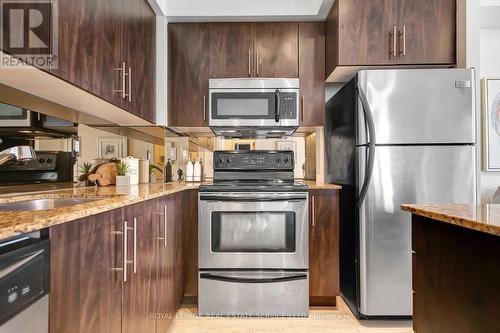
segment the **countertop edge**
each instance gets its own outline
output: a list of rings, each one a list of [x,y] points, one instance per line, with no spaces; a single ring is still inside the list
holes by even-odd
[[[3,226],[0,222],[0,240],[4,240],[24,234],[39,231],[43,229],[48,228],[87,217],[107,212],[143,202],[185,191],[192,190],[197,190],[200,184],[195,185],[192,184],[188,185],[184,185],[159,191],[154,193],[144,195],[130,196],[124,193],[122,198],[118,194],[112,197],[108,196],[103,198],[104,202],[96,207],[91,204],[86,204],[80,205],[79,209],[75,210],[71,210],[71,206],[52,210],[50,215],[43,218],[43,222],[35,217],[30,221],[26,221],[22,220],[11,225]],[[54,195],[58,191],[49,191],[51,192],[36,194],[39,196],[47,195],[49,196]],[[24,213],[28,214],[33,212],[9,212],[5,214],[18,215]],[[2,217],[2,212],[0,212],[0,217]]]
[[[434,210],[426,209],[424,205],[402,204],[401,209],[416,215],[428,218],[442,222],[477,231],[490,234],[496,236],[500,236],[500,227],[495,225],[487,224],[483,222],[455,214],[446,213],[442,212],[438,212]]]

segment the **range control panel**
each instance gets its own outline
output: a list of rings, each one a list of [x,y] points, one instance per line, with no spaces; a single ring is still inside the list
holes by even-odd
[[[294,158],[293,151],[253,151],[218,151],[214,152],[214,170],[222,171],[225,170],[293,170],[294,166]]]
[[[14,170],[21,171],[30,171],[34,170],[41,171],[49,171],[57,169],[57,154],[45,153],[41,153],[37,152],[36,159],[19,162],[13,165],[0,167],[0,171],[7,171],[5,170],[14,171]]]

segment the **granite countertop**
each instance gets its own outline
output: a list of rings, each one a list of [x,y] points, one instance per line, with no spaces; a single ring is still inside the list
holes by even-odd
[[[121,188],[113,186],[107,187],[78,187],[70,189],[41,192],[37,192],[0,197],[0,204],[36,199],[51,198],[102,198],[102,200],[48,210],[30,211],[0,211],[0,239],[4,239],[19,235],[24,233],[31,232],[66,222],[118,208],[174,193],[190,189],[198,189],[202,183],[189,183],[180,182],[176,183],[171,183],[145,184],[129,186]]]
[[[339,190],[343,188],[339,185],[327,183],[317,183],[316,181],[302,180],[297,180],[307,185],[310,189],[315,190]]]
[[[447,204],[423,205],[403,204],[400,208],[413,214],[471,229],[498,236],[500,236],[500,204],[490,204],[478,206],[459,204]]]

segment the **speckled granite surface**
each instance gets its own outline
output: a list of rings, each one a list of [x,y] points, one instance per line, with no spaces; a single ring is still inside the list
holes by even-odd
[[[500,237],[500,204],[492,204],[479,206],[458,204],[449,204],[421,205],[405,204],[401,206],[402,209],[411,213],[444,222],[483,232],[495,235]]]
[[[102,198],[102,200],[95,201],[88,203],[53,209],[36,211],[0,211],[0,239],[9,238],[24,233],[40,230],[44,228],[92,215],[170,194],[190,189],[197,189],[202,183],[185,183],[156,184],[146,184],[123,187],[85,187],[45,192],[41,192],[11,196],[0,197],[0,204],[5,203],[36,199],[45,198],[66,198],[70,197],[85,198]]]
[[[318,183],[315,181],[301,180],[297,180],[300,182],[304,183],[309,186],[310,189],[317,190],[340,190],[342,187],[340,185],[325,183]]]

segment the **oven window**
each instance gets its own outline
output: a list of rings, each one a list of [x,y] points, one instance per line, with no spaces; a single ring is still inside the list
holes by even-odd
[[[274,212],[212,212],[212,222],[211,226],[212,252],[295,252],[295,212]]]
[[[212,117],[215,119],[228,119],[232,118],[245,119],[265,119],[274,117],[275,103],[275,97],[274,93],[248,93],[214,93],[211,95],[212,101]]]
[[[13,120],[25,120],[27,117],[27,110],[26,110],[22,108],[3,103],[0,103],[0,119]]]

